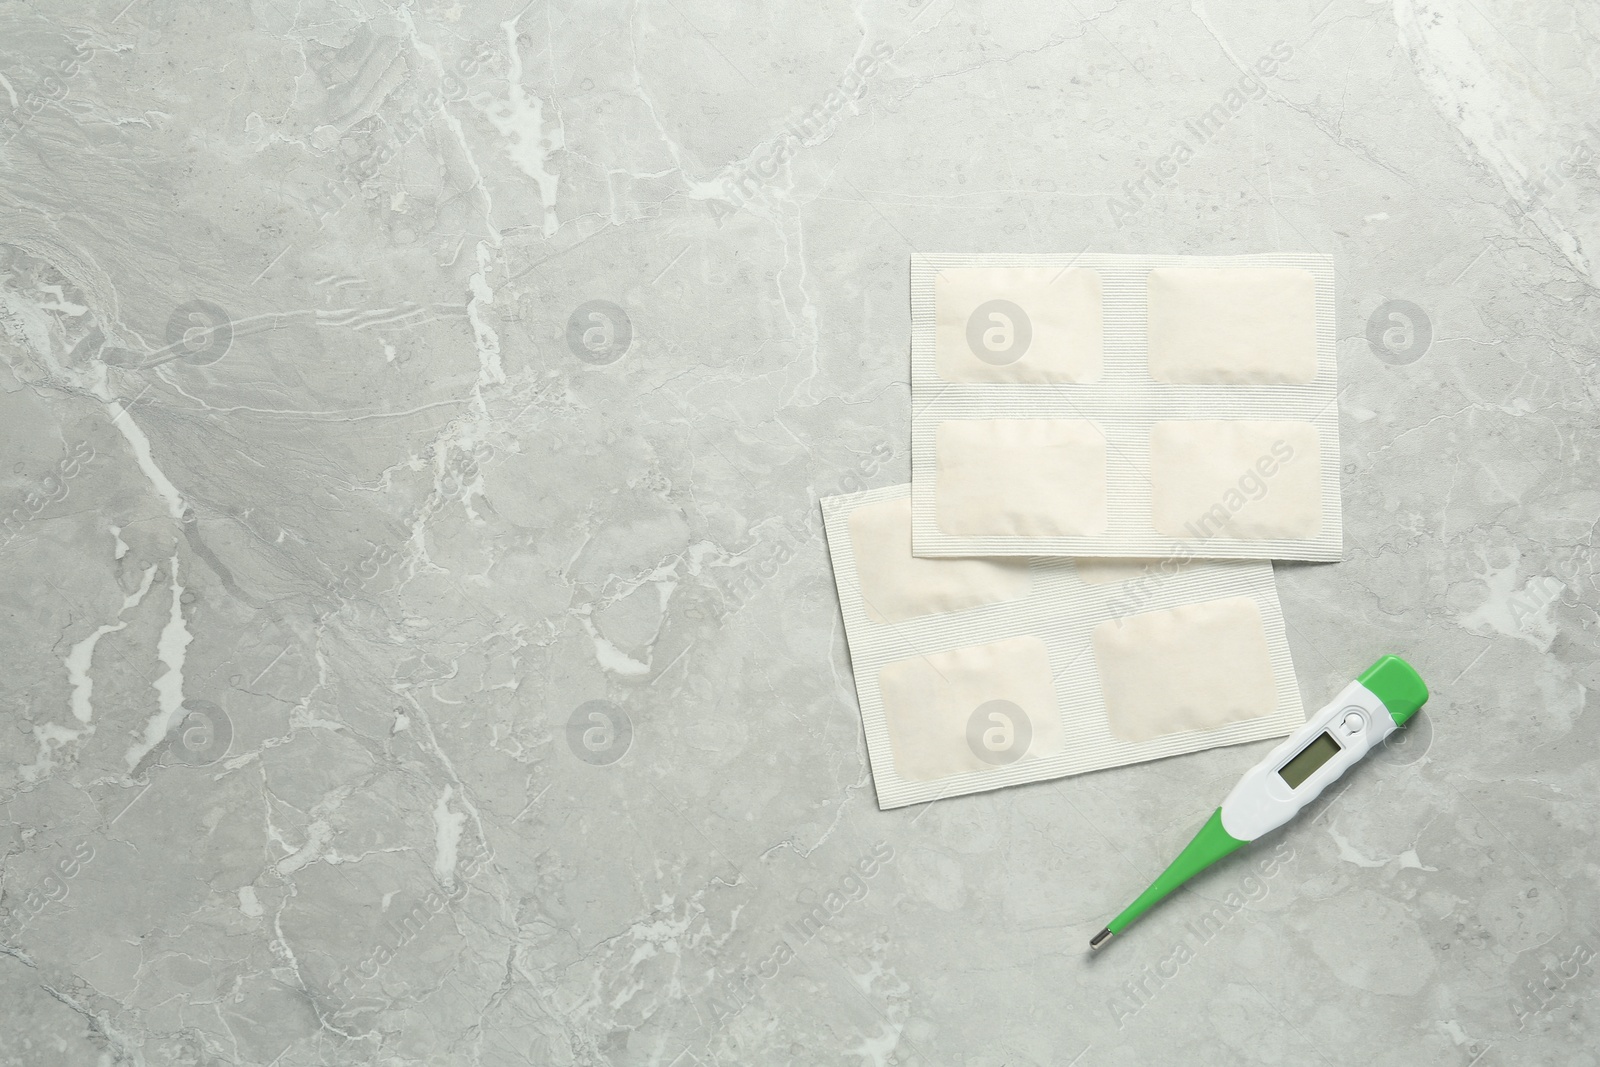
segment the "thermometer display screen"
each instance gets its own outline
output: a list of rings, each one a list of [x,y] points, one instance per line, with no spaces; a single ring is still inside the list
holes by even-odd
[[[1341,750],[1339,745],[1328,732],[1324,732],[1285,764],[1278,773],[1291,788],[1297,788],[1316,771]]]

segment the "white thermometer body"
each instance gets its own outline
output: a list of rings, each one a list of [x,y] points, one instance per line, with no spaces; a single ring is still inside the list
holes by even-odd
[[[1289,821],[1339,777],[1398,728],[1383,701],[1358,681],[1352,681],[1333,699],[1243,776],[1221,804],[1222,827],[1237,840],[1251,841]]]

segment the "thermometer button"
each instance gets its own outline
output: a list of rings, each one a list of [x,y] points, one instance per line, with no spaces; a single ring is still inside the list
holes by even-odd
[[[1365,718],[1363,712],[1359,709],[1352,707],[1347,709],[1340,725],[1343,733],[1353,736],[1361,731],[1365,724]]]

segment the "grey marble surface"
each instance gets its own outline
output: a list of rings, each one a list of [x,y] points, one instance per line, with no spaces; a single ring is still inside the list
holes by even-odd
[[[858,2],[755,5],[666,0],[624,4],[97,1],[0,5],[0,650],[0,1064],[64,1064],[1079,1064],[1595,1064],[1600,1002],[1595,529],[1600,14],[1579,3]],[[908,257],[912,251],[1077,251],[1321,251],[1337,257],[1347,560],[1277,567],[1303,697],[1315,707],[1380,653],[1405,653],[1435,690],[1418,724],[1279,837],[1221,866],[1091,961],[1084,942],[1159,870],[1265,743],[886,813],[876,809],[816,501],[823,494],[908,480]]]

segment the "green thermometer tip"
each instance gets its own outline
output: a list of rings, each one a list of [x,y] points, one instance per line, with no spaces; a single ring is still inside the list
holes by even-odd
[[[1229,835],[1222,825],[1219,807],[1198,834],[1148,889],[1090,941],[1090,949],[1096,951],[1155,904],[1170,894],[1195,874],[1221,858],[1242,847],[1246,843]]]

